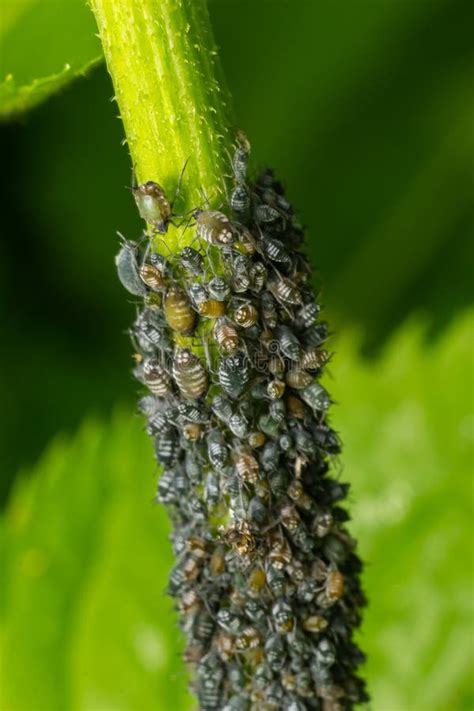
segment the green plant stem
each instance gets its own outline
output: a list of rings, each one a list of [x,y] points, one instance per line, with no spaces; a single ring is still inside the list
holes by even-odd
[[[228,151],[231,145],[229,95],[224,85],[205,0],[89,0],[96,19],[109,71],[111,75],[131,157],[138,182],[153,180],[162,185],[171,201],[176,188],[177,180],[185,161],[189,159],[176,210],[182,212],[202,204],[205,196],[213,205],[221,202],[225,192],[224,174],[228,171]],[[189,237],[170,229],[166,242],[173,252]]]

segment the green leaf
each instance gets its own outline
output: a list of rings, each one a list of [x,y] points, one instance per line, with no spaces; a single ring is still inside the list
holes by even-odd
[[[151,449],[138,419],[120,414],[106,430],[93,422],[86,424],[72,442],[58,441],[45,454],[34,475],[17,486],[0,530],[5,568],[1,607],[1,650],[0,708],[22,711],[137,709],[186,709],[189,705],[185,676],[179,657],[182,645],[170,599],[164,593],[167,577],[172,564],[165,511],[152,504],[155,471]]]
[[[472,540],[472,472],[474,428],[472,366],[472,331],[474,320],[471,313],[454,325],[434,347],[422,343],[422,329],[413,323],[395,337],[379,362],[360,363],[352,347],[340,342],[330,389],[340,404],[335,410],[334,420],[344,442],[344,479],[351,481],[353,532],[359,539],[361,553],[366,562],[365,585],[369,600],[360,642],[368,654],[367,674],[374,709],[385,711],[458,711],[474,707],[470,672],[472,661],[473,578],[468,542]]]
[[[7,118],[32,108],[65,86],[76,77],[83,75],[102,60],[102,54],[100,44],[95,34],[96,30],[93,16],[83,0],[7,0],[0,19],[0,118]]]

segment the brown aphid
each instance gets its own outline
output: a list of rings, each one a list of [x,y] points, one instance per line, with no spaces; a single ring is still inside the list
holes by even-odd
[[[255,552],[256,546],[256,540],[251,532],[247,522],[243,521],[227,530],[224,535],[225,539],[237,552],[240,556],[248,556]]]
[[[254,431],[249,434],[248,438],[248,442],[249,446],[253,449],[257,449],[261,447],[266,442],[266,438],[263,432],[258,431]]]
[[[253,627],[249,626],[237,637],[235,642],[237,650],[255,649],[259,647],[260,643],[260,636],[257,630]]]
[[[139,270],[139,274],[141,279],[148,287],[154,291],[159,292],[165,287],[165,281],[162,273],[157,267],[152,264],[148,263],[144,263]]]
[[[300,517],[295,507],[291,503],[283,506],[280,510],[280,518],[283,525],[290,531],[295,531],[301,523]]]
[[[302,626],[305,631],[316,634],[320,632],[326,628],[329,622],[324,618],[318,615],[312,615],[302,620]]]
[[[339,571],[335,570],[330,570],[328,573],[325,585],[325,593],[328,600],[332,603],[334,603],[342,597],[344,593],[344,578],[343,574]]]
[[[209,563],[209,568],[213,576],[218,576],[222,574],[225,570],[225,558],[224,549],[219,545],[214,551],[211,556]]]
[[[198,304],[197,309],[200,315],[205,318],[216,319],[224,315],[225,311],[225,302],[214,299],[210,299],[205,301]]]
[[[183,427],[183,434],[184,438],[188,441],[194,442],[199,440],[203,436],[204,428],[202,424],[194,423],[186,423]]]
[[[252,571],[249,576],[247,582],[247,586],[248,592],[251,597],[258,598],[262,589],[264,588],[266,582],[266,578],[264,570],[259,567],[255,567]]]
[[[183,658],[186,663],[192,665],[198,664],[201,660],[205,653],[205,650],[202,644],[198,643],[193,640],[189,640],[183,653]]]
[[[182,569],[184,574],[187,581],[192,581],[196,579],[199,575],[201,570],[202,564],[201,560],[195,557],[188,557],[185,561]]]
[[[161,364],[158,358],[154,357],[149,357],[143,363],[143,375],[146,385],[153,394],[159,396],[164,396],[170,392],[171,388],[171,380],[168,374]]]
[[[245,303],[240,305],[235,309],[234,314],[234,320],[237,324],[243,328],[248,328],[252,326],[257,322],[258,318],[258,312],[256,308],[253,304],[249,303]]]
[[[202,396],[207,389],[208,381],[208,377],[207,372],[198,357],[188,349],[178,349],[175,354],[172,367],[173,377],[182,395],[188,399],[196,399]]]
[[[274,400],[279,399],[282,397],[285,391],[285,383],[279,380],[273,380],[268,383],[267,388],[267,393],[270,399]]]
[[[172,210],[171,205],[162,187],[154,181],[148,181],[132,189],[133,195],[135,199],[140,216],[149,224],[153,226],[158,232],[165,233],[172,216]]]
[[[232,355],[238,349],[240,341],[237,331],[233,325],[225,318],[218,318],[214,326],[213,334],[220,351],[227,355]]]
[[[301,293],[295,285],[286,277],[280,277],[268,284],[268,289],[279,302],[285,305],[301,305],[303,302]]]
[[[298,419],[304,419],[306,411],[304,403],[298,398],[293,395],[289,394],[286,398],[286,403],[287,411],[289,416]]]
[[[192,333],[195,323],[196,315],[189,301],[187,296],[183,290],[176,286],[172,286],[167,292],[164,298],[163,307],[165,318],[168,324],[173,330],[182,335],[188,335]]]
[[[283,687],[286,691],[292,692],[296,690],[296,675],[289,670],[284,670],[281,674],[281,683]]]
[[[202,606],[202,602],[195,590],[192,588],[185,591],[182,596],[179,604],[180,610],[182,614],[187,615],[193,614],[200,610]]]
[[[259,471],[259,464],[256,458],[248,452],[242,451],[237,454],[235,460],[235,464],[238,475],[244,481],[254,484],[257,483]]]
[[[312,506],[312,500],[310,496],[306,493],[302,484],[299,479],[294,479],[290,484],[288,490],[288,494],[291,499],[296,503],[296,505],[305,510],[310,510]]]
[[[207,554],[207,546],[206,541],[198,536],[190,536],[186,541],[186,546],[187,550],[191,552],[195,558],[204,558]]]
[[[196,226],[196,231],[199,237],[200,237],[210,244],[215,245],[225,245],[230,244],[236,239],[229,219],[225,214],[217,210],[202,211],[198,210],[195,212]]]
[[[267,480],[259,478],[257,482],[254,484],[255,494],[260,498],[267,501],[270,497],[270,486]]]
[[[312,376],[304,370],[296,369],[290,369],[286,375],[286,381],[287,385],[295,389],[302,389],[310,384],[313,380],[313,376]]]
[[[235,651],[235,642],[234,637],[230,634],[226,632],[221,632],[215,637],[214,644],[217,652],[223,661],[226,663],[230,661],[234,655]]]
[[[307,370],[317,370],[321,368],[329,359],[329,354],[327,350],[321,349],[317,347],[311,347],[304,352],[301,358],[301,367]]]
[[[290,546],[284,535],[278,531],[272,531],[269,537],[270,547],[267,556],[269,563],[276,569],[281,570],[292,561],[292,555]]]

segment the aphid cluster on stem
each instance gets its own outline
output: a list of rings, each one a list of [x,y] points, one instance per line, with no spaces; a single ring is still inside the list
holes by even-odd
[[[116,263],[121,283],[143,303],[131,330],[136,362],[134,374],[145,390],[139,404],[161,468],[156,500],[167,506],[174,525],[172,539],[176,562],[169,579],[169,593],[175,598],[187,640],[185,659],[193,671],[193,685],[201,711],[344,710],[368,698],[356,670],[364,657],[351,639],[365,601],[359,582],[361,564],[345,525],[349,515],[340,505],[349,488],[330,476],[330,459],[340,451],[339,439],[326,419],[331,398],[319,380],[329,355],[324,346],[328,333],[309,281],[310,267],[299,247],[304,233],[272,170],[265,170],[253,183],[248,176],[249,142],[240,132],[232,162],[234,182],[228,207],[193,211],[185,229],[190,231],[190,245],[175,256],[163,257],[153,251],[152,243],[123,241]],[[165,234],[172,217],[172,208],[160,186],[149,182],[133,190],[141,214],[156,232]]]

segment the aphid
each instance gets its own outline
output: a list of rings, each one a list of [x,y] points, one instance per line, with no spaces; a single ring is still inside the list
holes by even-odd
[[[203,426],[200,424],[188,422],[184,424],[182,432],[183,436],[186,441],[195,442],[199,440],[202,436],[204,431]]]
[[[214,551],[211,556],[209,563],[209,569],[211,573],[214,577],[221,575],[225,570],[225,560],[224,551],[222,547],[218,545]]]
[[[213,468],[217,470],[222,469],[227,462],[228,458],[228,452],[223,435],[220,430],[216,429],[207,436],[207,451],[209,460]]]
[[[237,636],[236,641],[236,648],[239,650],[254,649],[258,647],[260,643],[260,636],[258,632],[254,627],[248,626]]]
[[[235,461],[235,466],[241,480],[254,484],[255,484],[258,478],[259,468],[258,462],[254,456],[248,452],[242,451],[237,454]]]
[[[180,610],[183,615],[191,615],[195,613],[200,610],[202,606],[202,602],[196,591],[192,588],[183,593],[179,604]]]
[[[232,165],[235,179],[237,183],[245,183],[247,175],[248,160],[251,148],[250,144],[243,131],[239,130],[236,138],[237,144],[232,161]]]
[[[266,576],[264,570],[260,567],[255,567],[250,574],[247,580],[247,589],[250,596],[253,597],[258,598],[262,589],[265,585],[266,581]]]
[[[159,232],[166,233],[172,214],[172,208],[162,187],[153,181],[148,181],[132,189],[133,194],[140,215],[146,222],[154,227]]]
[[[210,640],[213,634],[215,627],[213,620],[209,613],[203,610],[196,615],[193,626],[192,633],[197,640],[206,643]]]
[[[206,370],[197,356],[188,349],[178,349],[175,354],[172,367],[173,377],[181,393],[185,398],[192,399],[196,399],[203,395],[207,388],[208,382],[208,376]]]
[[[221,699],[222,697],[222,685],[224,673],[221,663],[216,653],[210,652],[200,661],[198,669],[199,679],[198,695],[199,707],[200,711],[219,711],[222,707]]]
[[[249,528],[248,524],[244,520],[236,525],[227,529],[224,536],[226,541],[235,549],[240,556],[249,556],[255,551],[256,545],[256,540]]]
[[[144,284],[154,291],[159,292],[164,289],[165,285],[165,281],[161,272],[157,267],[150,263],[146,262],[141,265],[139,271],[139,275]]]
[[[317,426],[313,427],[313,435],[317,446],[323,449],[330,454],[336,454],[340,452],[341,448],[340,442],[337,434],[329,427],[326,425],[322,424]]]
[[[296,675],[289,669],[284,669],[281,675],[281,681],[283,688],[287,691],[294,691],[296,688]]]
[[[204,493],[206,502],[209,506],[215,506],[219,501],[220,488],[219,484],[219,480],[214,471],[210,471],[207,475],[206,480],[205,489]]]
[[[297,697],[293,695],[286,695],[284,703],[284,708],[288,711],[306,711],[307,707],[306,704]]]
[[[221,212],[217,210],[209,210],[205,211],[197,210],[194,214],[196,221],[196,231],[199,237],[200,237],[210,244],[219,246],[230,244],[235,240],[235,236],[229,218]]]
[[[238,399],[245,389],[249,382],[251,375],[250,363],[243,353],[239,352],[231,356],[222,359],[218,371],[218,375],[219,383],[227,395],[232,399]]]
[[[306,387],[312,383],[314,377],[305,371],[298,368],[293,369],[291,368],[286,374],[286,383],[291,387],[295,389],[302,389]]]
[[[320,307],[315,301],[311,301],[303,305],[298,311],[296,315],[296,322],[298,326],[302,328],[306,328],[312,326],[315,322],[320,311]]]
[[[285,383],[281,381],[277,380],[273,380],[268,383],[267,388],[267,392],[268,396],[272,399],[278,399],[282,397],[285,391]]]
[[[257,495],[251,499],[247,511],[247,515],[250,522],[252,524],[257,528],[261,528],[265,523],[267,521],[268,515],[267,507]]]
[[[278,343],[281,350],[282,354],[291,360],[298,361],[301,354],[301,347],[298,338],[288,326],[279,326],[277,330]]]
[[[281,303],[285,305],[301,305],[302,301],[302,297],[300,292],[288,278],[284,277],[280,277],[273,280],[268,283],[268,288],[276,299]]]
[[[183,248],[180,254],[180,262],[184,269],[190,273],[194,275],[198,275],[202,273],[204,269],[204,260],[202,256],[198,251],[193,248],[188,246]]]
[[[222,660],[226,663],[231,660],[235,653],[235,637],[227,632],[220,632],[215,638],[214,643],[217,651]]]
[[[324,618],[318,615],[310,615],[302,620],[302,626],[305,631],[315,634],[319,633],[327,627],[328,621]]]
[[[327,351],[313,346],[303,352],[301,359],[301,367],[306,370],[318,370],[328,361],[329,355]]]
[[[272,634],[267,640],[265,644],[265,654],[268,665],[273,672],[278,672],[284,667],[286,656],[286,646],[283,637],[278,634]]]
[[[240,294],[246,292],[250,287],[252,282],[250,273],[243,271],[235,271],[232,280],[232,289],[234,293]]]
[[[216,395],[213,399],[211,404],[211,408],[214,413],[223,423],[227,424],[232,414],[232,406],[230,402],[225,398],[221,395]]]
[[[200,305],[208,300],[208,295],[206,289],[200,283],[194,282],[189,286],[188,290],[188,294],[194,308],[198,309]]]
[[[216,319],[224,315],[225,311],[225,307],[224,302],[216,299],[209,299],[202,302],[197,306],[198,313],[205,318]]]
[[[305,457],[309,461],[316,458],[317,451],[315,442],[311,434],[301,427],[294,430],[294,435],[295,445],[297,452]]]
[[[228,608],[221,608],[217,613],[216,618],[218,623],[223,629],[232,634],[237,634],[241,631],[243,626],[243,622],[239,615],[233,612]]]
[[[289,497],[295,502],[297,506],[306,510],[310,510],[312,505],[312,500],[310,496],[306,493],[302,484],[300,480],[294,479],[290,484],[288,488],[288,493]]]
[[[317,536],[321,538],[326,537],[331,530],[333,523],[333,517],[330,511],[320,511],[315,517],[312,524],[312,529]]]
[[[256,431],[252,431],[248,436],[248,444],[252,449],[256,449],[260,448],[264,444],[266,440],[265,436],[262,432]]]
[[[271,668],[265,664],[261,664],[257,666],[254,672],[253,679],[254,686],[258,689],[262,689],[266,688],[271,681],[273,677],[273,672]]]
[[[304,580],[298,585],[297,590],[297,594],[298,600],[302,603],[308,604],[314,600],[316,596],[319,589],[318,584],[314,579],[310,578]]]
[[[149,357],[144,360],[143,365],[143,375],[146,385],[153,394],[159,396],[163,396],[169,393],[171,389],[171,378],[161,364],[159,359],[156,357]]]
[[[268,274],[267,270],[261,262],[257,262],[252,265],[250,272],[251,284],[253,291],[260,292],[263,288],[266,282]]]
[[[328,393],[323,386],[316,382],[313,383],[299,391],[302,399],[314,412],[327,410],[331,401]]]
[[[244,184],[237,184],[232,190],[230,198],[230,206],[237,218],[243,222],[246,222],[249,216],[251,204],[250,194],[247,188]]]
[[[280,219],[281,217],[280,213],[272,207],[265,204],[261,204],[254,207],[253,215],[256,222],[260,224],[268,224],[276,221]]]
[[[261,455],[260,460],[262,467],[265,472],[270,472],[276,470],[279,464],[280,454],[280,448],[276,442],[267,442],[264,447]]]
[[[239,241],[233,245],[234,249],[238,249],[245,254],[251,255],[255,253],[256,249],[256,241],[252,234],[247,228],[240,229]]]
[[[326,638],[320,639],[320,641],[316,650],[316,662],[325,667],[329,667],[333,665],[336,659],[336,653],[334,645]]]
[[[228,283],[221,277],[215,276],[207,283],[207,287],[209,294],[211,297],[220,301],[224,301],[228,297],[230,293],[230,287]]]
[[[293,395],[289,394],[285,399],[287,411],[289,417],[297,419],[304,420],[306,413],[306,409],[304,403],[298,398]]]
[[[163,310],[166,321],[171,328],[178,333],[184,335],[189,335],[193,331],[196,317],[195,313],[184,291],[176,286],[172,286],[165,295],[163,303]]]
[[[291,259],[283,243],[278,239],[271,237],[262,236],[259,242],[259,244],[265,257],[271,261],[283,264],[287,266],[291,266]]]
[[[266,572],[266,582],[273,595],[276,597],[280,597],[284,596],[286,583],[285,575],[282,570],[276,568],[271,565],[267,565]]]
[[[159,503],[166,504],[173,504],[178,502],[179,494],[174,484],[174,472],[170,469],[165,469],[162,474],[158,482],[156,499]]]
[[[180,418],[187,420],[194,423],[206,423],[208,420],[208,415],[206,411],[195,402],[183,401],[179,401],[177,404],[177,408]]]
[[[344,576],[340,571],[334,570],[329,570],[326,578],[323,593],[318,598],[318,603],[323,607],[328,607],[336,603],[344,594]]]
[[[248,435],[249,431],[249,423],[246,417],[240,412],[236,412],[229,417],[228,426],[231,431],[235,436],[240,438],[244,438]]]
[[[318,324],[314,324],[305,330],[303,334],[303,340],[308,347],[315,347],[320,346],[323,342],[327,340],[328,336],[328,328],[326,323],[320,323]]]
[[[167,337],[163,324],[157,322],[156,320],[152,321],[149,317],[151,312],[147,310],[141,312],[135,322],[133,331],[132,332],[137,339],[139,345],[146,353],[153,352],[157,349],[164,350],[170,350],[171,344]]]
[[[121,248],[115,258],[115,262],[119,279],[123,287],[132,294],[136,296],[144,296],[147,292],[146,288],[139,274],[139,268],[137,260],[137,252],[138,246],[136,242],[123,240]]]
[[[162,431],[155,441],[155,453],[158,461],[165,466],[172,466],[177,458],[179,450],[179,439],[177,431],[173,428],[169,428],[169,429]]]
[[[272,295],[269,291],[263,291],[260,297],[260,306],[262,318],[266,324],[269,328],[273,328],[277,325],[278,319],[275,300]]]
[[[290,504],[285,504],[280,510],[280,519],[283,525],[291,532],[295,531],[301,523],[301,519],[296,509]]]
[[[269,412],[272,418],[282,424],[286,421],[286,408],[285,403],[281,400],[275,400],[270,402],[269,408]]]
[[[214,326],[213,335],[216,341],[220,351],[227,355],[233,355],[239,346],[240,340],[236,329],[226,318],[218,318]]]
[[[270,564],[277,569],[281,570],[292,561],[292,556],[291,549],[287,540],[279,531],[273,531],[270,535],[270,546],[267,557]]]

